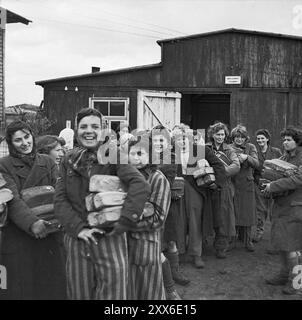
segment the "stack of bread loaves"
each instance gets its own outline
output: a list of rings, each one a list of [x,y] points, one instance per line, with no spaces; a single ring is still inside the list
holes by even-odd
[[[39,186],[27,188],[22,190],[21,193],[22,198],[31,210],[33,214],[34,214],[40,219],[42,219],[48,222],[47,226],[47,233],[51,233],[59,231],[62,228],[59,222],[54,216],[54,193],[55,191],[53,187],[49,185]]]
[[[209,186],[215,183],[215,176],[213,168],[211,167],[210,166],[207,160],[203,159],[202,159],[197,162],[198,168],[193,174],[194,177],[198,186]]]
[[[86,196],[86,208],[89,213],[87,218],[89,226],[94,227],[98,227],[104,229],[111,228],[113,223],[119,220],[127,193],[126,187],[122,184],[121,180],[117,176],[105,175],[93,175],[90,179],[89,188],[90,194]],[[142,215],[140,220],[152,216],[154,213],[154,207],[152,203],[146,201]]]
[[[123,204],[127,194],[125,188],[122,184],[120,180],[117,176],[105,175],[93,175],[90,179],[89,188],[90,194],[85,198],[86,204],[86,208],[89,213],[87,218],[88,220],[88,224],[93,227],[100,227],[105,228],[111,226],[113,222],[117,221],[120,217]]]
[[[271,160],[265,160],[263,166],[264,168],[262,173],[262,177],[270,181],[275,181],[281,178],[287,177],[294,174],[298,169],[298,167],[288,162],[278,159],[273,159]]]

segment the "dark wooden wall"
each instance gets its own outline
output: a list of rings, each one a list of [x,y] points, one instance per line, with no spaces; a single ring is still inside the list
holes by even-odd
[[[135,127],[136,125],[136,118],[137,114],[136,110],[137,90],[128,88],[125,90],[119,89],[119,91],[108,88],[97,88],[91,89],[79,87],[79,91],[75,92],[73,87],[69,86],[70,90],[66,91],[52,88],[51,90],[45,89],[45,96],[44,100],[46,113],[47,117],[52,120],[56,120],[56,124],[52,127],[53,134],[58,134],[64,127],[65,129],[66,120],[71,120],[72,128],[74,128],[74,120],[77,112],[82,108],[89,106],[89,97],[123,97],[130,98],[129,108],[132,111],[128,113],[130,118],[129,120],[130,126]]]
[[[302,41],[283,38],[235,33],[226,33],[185,40],[177,42],[165,42],[162,49],[163,55],[162,59],[163,67],[163,72],[162,79],[164,84],[168,86],[218,88],[225,87],[224,80],[224,76],[237,75],[241,75],[243,79],[243,87],[254,87],[285,88],[289,87],[298,88],[302,86]]]
[[[191,94],[213,93],[218,94],[230,94],[230,124],[232,128],[239,123],[246,125],[252,137],[258,128],[267,128],[272,132],[273,138],[272,143],[280,146],[279,133],[288,124],[302,125],[302,89],[302,41],[283,37],[272,37],[265,35],[256,35],[244,33],[234,33],[230,32],[173,42],[162,42],[162,63],[157,66],[132,70],[107,73],[52,82],[45,84],[44,97],[45,107],[50,118],[58,121],[54,131],[57,133],[64,128],[66,119],[73,121],[76,113],[79,109],[88,105],[89,97],[95,96],[104,97],[130,97],[130,125],[136,128],[137,89],[142,89],[176,91]],[[229,86],[224,84],[224,76],[241,75],[243,80],[240,86]],[[181,110],[182,118],[189,120],[193,117],[189,103],[184,95],[186,110]],[[64,91],[64,86],[68,86],[69,91]],[[78,87],[79,91],[75,92],[74,87]]]

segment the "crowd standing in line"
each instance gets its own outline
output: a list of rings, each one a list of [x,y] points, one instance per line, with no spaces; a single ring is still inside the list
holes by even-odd
[[[225,259],[240,240],[249,253],[258,249],[254,244],[262,240],[266,218],[272,221],[271,246],[280,256],[280,273],[265,282],[270,285],[284,285],[283,294],[301,294],[301,290],[293,288],[294,268],[299,263],[302,247],[302,130],[292,127],[286,128],[281,134],[284,152],[271,146],[271,133],[266,129],[258,129],[255,134],[256,145],[251,143],[249,134],[245,126],[239,124],[230,131],[225,123],[215,122],[207,129],[207,138],[183,123],[170,130],[161,124],[149,130],[132,132],[127,123],[118,128],[118,135],[104,138],[102,131],[102,115],[95,109],[85,108],[78,112],[75,121],[75,148],[66,152],[64,139],[49,135],[35,138],[30,127],[22,121],[15,121],[6,128],[6,139],[10,154],[0,160],[0,172],[14,198],[8,202],[6,223],[1,223],[0,264],[6,265],[14,280],[10,282],[8,290],[0,292],[0,299],[48,299],[127,300],[181,300],[174,284],[187,285],[194,279],[188,279],[180,265],[180,258],[188,257],[196,268],[204,268],[205,264],[202,258],[203,246],[212,238],[217,259]],[[88,222],[88,211],[85,201],[90,192],[90,180],[93,175],[117,177],[127,191],[120,213],[120,218],[108,228],[92,227]],[[27,188],[37,186],[55,186],[54,215],[63,227],[54,234],[47,234],[48,222],[36,216],[22,197],[22,192]],[[297,170],[275,181],[265,181],[263,174],[264,161],[278,158],[297,166]],[[212,168],[214,177],[206,182],[197,179],[195,173],[203,166]],[[108,149],[100,155],[100,149],[108,143]],[[107,157],[110,152],[116,152],[116,157]]]

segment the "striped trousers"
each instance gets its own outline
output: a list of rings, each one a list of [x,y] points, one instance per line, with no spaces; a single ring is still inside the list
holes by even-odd
[[[162,271],[160,233],[160,231],[153,232],[156,234],[154,238],[150,237],[140,237],[138,233],[128,235],[129,261],[129,276],[128,297],[132,300],[166,300]]]
[[[77,300],[127,300],[128,259],[126,233],[116,236],[105,236],[99,239],[97,245],[91,243],[89,245],[82,240],[73,238],[66,234],[64,237],[64,243],[66,250],[67,258],[66,263],[67,289],[68,299]]]

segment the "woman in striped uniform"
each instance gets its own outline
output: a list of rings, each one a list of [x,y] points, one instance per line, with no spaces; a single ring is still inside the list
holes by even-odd
[[[156,166],[150,164],[150,154],[151,140],[147,135],[140,138],[131,140],[129,144],[129,163],[138,169],[144,176],[151,186],[151,194],[148,200],[149,207],[148,212],[145,208],[143,216],[139,223],[137,224],[137,228],[128,234],[129,258],[129,298],[136,300],[165,300],[165,292],[162,274],[161,247],[161,230],[169,210],[171,197],[169,182],[162,172],[156,169]]]
[[[64,241],[66,249],[67,261],[66,265],[68,292],[68,299],[122,300],[127,299],[128,254],[127,247],[126,231],[135,225],[143,211],[144,205],[150,193],[150,187],[138,170],[127,164],[122,165],[114,164],[99,164],[96,153],[99,145],[98,138],[101,130],[102,116],[96,109],[87,108],[81,110],[77,115],[76,119],[78,147],[69,153],[62,162],[59,179],[56,186],[55,205],[55,212],[65,231]],[[113,175],[118,176],[128,191],[122,210],[121,217],[114,227],[112,232],[105,236],[102,231],[96,228],[90,228],[87,222],[88,213],[85,206],[85,198],[89,193],[89,180],[94,174],[105,175]]]

